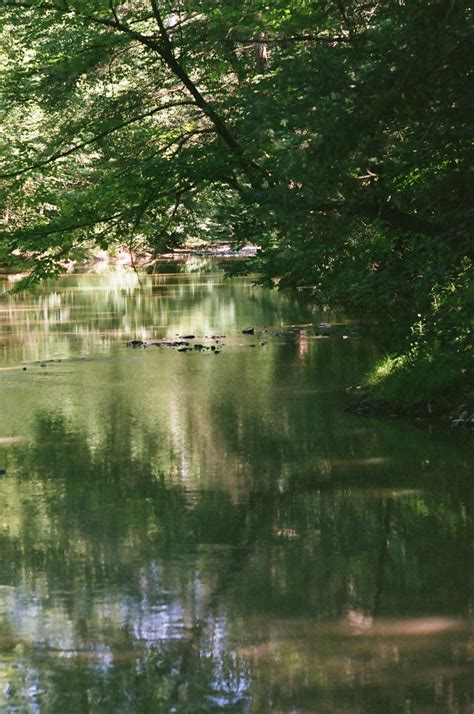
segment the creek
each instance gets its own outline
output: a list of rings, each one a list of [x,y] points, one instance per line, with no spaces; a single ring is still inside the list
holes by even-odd
[[[92,275],[68,275],[51,284],[0,300],[0,522],[0,711],[46,713],[262,712],[344,714],[438,713],[472,714],[474,703],[473,447],[470,437],[461,430],[362,417],[347,411],[347,387],[357,382],[378,355],[373,343],[338,312],[324,311],[298,297],[256,287],[251,277],[227,279],[215,263],[195,259],[180,263],[163,263],[155,276],[115,271]],[[126,342],[185,338],[191,350],[162,346],[131,349]],[[336,326],[330,337],[321,333],[321,322]],[[2,278],[1,291],[12,286]]]

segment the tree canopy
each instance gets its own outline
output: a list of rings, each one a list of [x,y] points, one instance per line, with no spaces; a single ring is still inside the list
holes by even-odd
[[[377,0],[303,0],[264,2],[260,0],[176,0],[176,4],[159,0],[1,0],[0,5],[1,129],[3,226],[0,235],[0,259],[4,262],[19,254],[30,267],[32,280],[55,274],[63,260],[92,244],[106,248],[118,243],[159,252],[196,237],[256,243],[261,251],[244,269],[257,268],[266,284],[310,289],[321,301],[342,304],[384,324],[387,345],[409,360],[431,361],[434,351],[449,358],[455,380],[465,381],[472,300],[470,241],[473,213],[470,197],[472,166],[469,77],[472,48],[472,13],[466,0],[419,0],[384,3]]]

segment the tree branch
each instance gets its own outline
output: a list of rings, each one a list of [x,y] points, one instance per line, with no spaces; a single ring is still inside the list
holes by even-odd
[[[126,34],[160,55],[162,50],[159,44],[151,37],[138,32],[122,22],[115,14],[116,19],[100,18],[84,13],[79,12],[75,9],[72,9],[76,17],[78,17],[91,23],[111,28],[117,30]],[[60,8],[48,2],[43,2],[39,5],[21,1],[7,0],[0,0],[1,5],[14,9],[45,10],[62,16],[66,13],[71,12],[71,8]]]
[[[28,230],[28,231],[17,230],[12,232],[9,236],[10,241],[14,240],[16,237],[25,239],[37,237],[44,237],[60,233],[64,233],[94,226],[99,223],[105,223],[110,222],[119,217],[124,215],[124,210],[107,216],[100,216],[92,220],[82,221],[69,226],[62,225],[49,228],[46,226]]]
[[[228,128],[225,122],[204,97],[181,64],[176,59],[155,0],[150,0],[154,16],[158,24],[163,44],[159,43],[153,38],[135,31],[122,22],[115,19],[101,18],[75,11],[76,16],[89,22],[114,29],[127,34],[158,54],[177,79],[181,82],[194,99],[195,103],[208,117],[213,124],[218,134],[234,155],[254,186],[259,187],[263,175],[268,178],[268,174],[259,164],[248,158],[237,140]],[[43,9],[63,15],[67,10],[62,10],[47,2],[36,5],[22,1],[4,0],[3,5],[8,7],[33,10]],[[258,175],[260,180],[255,180]]]
[[[283,35],[275,37],[265,37],[265,43],[271,45],[285,44],[289,42],[319,42],[331,44],[342,43],[351,43],[358,38],[345,33],[334,35],[327,35],[323,33],[319,33],[315,34],[311,33],[301,33],[288,36]],[[233,41],[239,44],[247,45],[250,49],[255,43],[255,38],[239,39],[235,38]]]
[[[0,179],[14,178],[37,168],[41,168],[62,158],[64,158],[85,147],[95,143],[115,132],[140,120],[153,115],[161,111],[178,106],[194,106],[194,102],[182,100],[184,101],[172,102],[156,107],[149,111],[133,117],[109,129],[100,132],[90,139],[76,144],[64,151],[58,152],[47,158],[16,171],[3,174],[0,174]]]
[[[172,44],[169,38],[160,13],[156,0],[150,0],[153,14],[159,29],[160,35],[163,42],[164,51],[173,56],[173,49]]]

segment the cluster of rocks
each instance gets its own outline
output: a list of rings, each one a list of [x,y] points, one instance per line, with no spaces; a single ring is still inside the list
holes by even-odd
[[[133,340],[128,342],[126,346],[133,349],[137,349],[159,347],[175,348],[178,352],[209,351],[218,354],[220,351],[219,347],[222,347],[222,343],[216,339],[214,344],[209,345],[198,343],[191,344],[189,340],[194,339],[194,336],[187,336],[187,337],[174,340],[170,339],[148,342],[141,340]]]
[[[127,347],[134,349],[140,349],[157,347],[162,348],[174,348],[179,352],[211,352],[215,354],[219,354],[224,344],[225,335],[219,335],[203,336],[208,343],[194,342],[196,338],[195,335],[183,335],[176,338],[166,338],[156,341],[148,341],[139,339],[135,339],[127,342]],[[246,327],[241,332],[242,335],[249,336],[254,336],[255,332],[255,327]],[[268,341],[260,341],[260,346],[266,345]],[[248,347],[256,347],[256,343],[249,343]],[[208,342],[212,340],[212,345]]]
[[[321,339],[333,337],[340,337],[343,339],[347,339],[359,335],[359,327],[355,325],[334,325],[330,323],[320,322],[314,335],[317,339]]]
[[[345,339],[357,334],[359,329],[355,326],[333,325],[325,322],[321,322],[314,333],[310,330],[294,327],[287,327],[272,332],[268,327],[259,329],[260,339],[258,346],[265,346],[270,338],[282,339],[286,341],[294,341],[304,336],[306,339],[310,337],[314,339],[334,337],[341,337]],[[140,349],[154,347],[174,348],[180,352],[203,351],[211,351],[218,354],[224,345],[225,335],[213,335],[200,338],[213,342],[213,344],[193,342],[197,339],[195,335],[181,335],[174,338],[165,338],[155,341],[136,339],[127,342],[127,347],[134,349]],[[246,327],[241,330],[241,334],[247,337],[255,336],[255,327]],[[257,347],[257,343],[247,343],[247,347]]]
[[[468,409],[466,404],[462,404],[453,414],[449,415],[448,420],[451,426],[456,427],[474,427],[474,412]]]
[[[376,414],[376,410],[374,404],[370,401],[369,390],[364,388],[361,384],[357,384],[346,388],[346,394],[349,395],[349,402],[345,408],[345,411],[367,416]]]
[[[349,387],[345,390],[348,395],[350,400],[345,410],[356,414],[370,416],[388,416],[392,418],[401,417],[411,420],[426,422],[437,421],[448,422],[450,426],[455,427],[474,428],[474,410],[468,408],[467,404],[462,404],[452,413],[447,416],[427,405],[408,411],[402,411],[394,412],[393,404],[382,400],[375,400],[371,398],[370,389],[365,388],[361,385],[354,385]]]

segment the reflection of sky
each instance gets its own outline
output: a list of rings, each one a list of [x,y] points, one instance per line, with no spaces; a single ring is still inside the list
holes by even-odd
[[[154,648],[161,642],[173,640],[185,640],[192,637],[193,629],[203,615],[202,587],[199,575],[194,574],[193,595],[191,601],[178,591],[168,591],[165,595],[158,589],[151,588],[149,578],[142,573],[140,578],[143,594],[140,600],[108,590],[106,594],[99,593],[91,598],[85,594],[75,593],[77,615],[82,609],[90,625],[94,641],[93,648],[94,660],[101,661],[103,665],[110,664],[113,656],[113,646],[107,644],[108,637],[116,630],[126,631],[135,641],[135,645]],[[29,587],[0,586],[0,618],[8,624],[8,629],[14,641],[56,652],[62,656],[72,657],[90,647],[87,634],[79,636],[76,631],[76,626],[58,595],[34,595]],[[221,614],[217,619],[208,616],[202,655],[220,660],[225,654],[227,646],[227,627],[225,617]]]
[[[204,649],[203,656],[211,657],[214,663],[212,685],[213,693],[208,695],[209,701],[222,707],[244,701],[250,701],[249,693],[252,683],[252,675],[248,662],[238,656],[236,652],[229,649],[228,641],[229,637],[227,619],[221,615],[214,618],[208,618],[206,625],[206,631],[208,638],[208,646]]]
[[[130,610],[124,606],[123,611],[123,625],[131,625],[133,633],[136,639],[146,643],[150,646],[156,646],[157,641],[184,638],[189,632],[189,627],[185,623],[185,617],[180,603],[173,601],[165,604],[144,606],[137,611],[135,607]]]
[[[201,579],[196,577],[193,590],[193,603],[185,602],[179,593],[169,593],[159,601],[159,566],[155,563],[139,575],[142,598],[120,597],[109,592],[106,598],[99,596],[88,601],[86,609],[89,634],[79,635],[67,609],[47,596],[32,596],[28,588],[0,587],[0,617],[8,626],[13,642],[21,647],[23,684],[22,695],[29,702],[28,711],[36,711],[36,700],[47,693],[47,684],[34,664],[35,652],[42,657],[69,661],[73,667],[75,661],[86,661],[98,676],[106,676],[121,660],[121,651],[116,642],[118,632],[126,632],[128,641],[125,652],[127,659],[130,647],[134,647],[133,659],[139,672],[144,650],[158,651],[174,642],[194,641],[193,651],[199,647],[199,657],[209,671],[210,679],[204,696],[210,703],[223,707],[248,699],[252,680],[249,665],[229,647],[227,618],[222,612],[215,616],[206,615],[203,628],[199,619],[203,609]],[[5,702],[18,693],[10,683],[7,671],[4,678],[0,661],[0,686],[3,679],[3,698]],[[179,652],[174,666],[179,673],[180,659]],[[0,626],[0,643],[3,637]],[[196,630],[200,635],[195,639]]]

